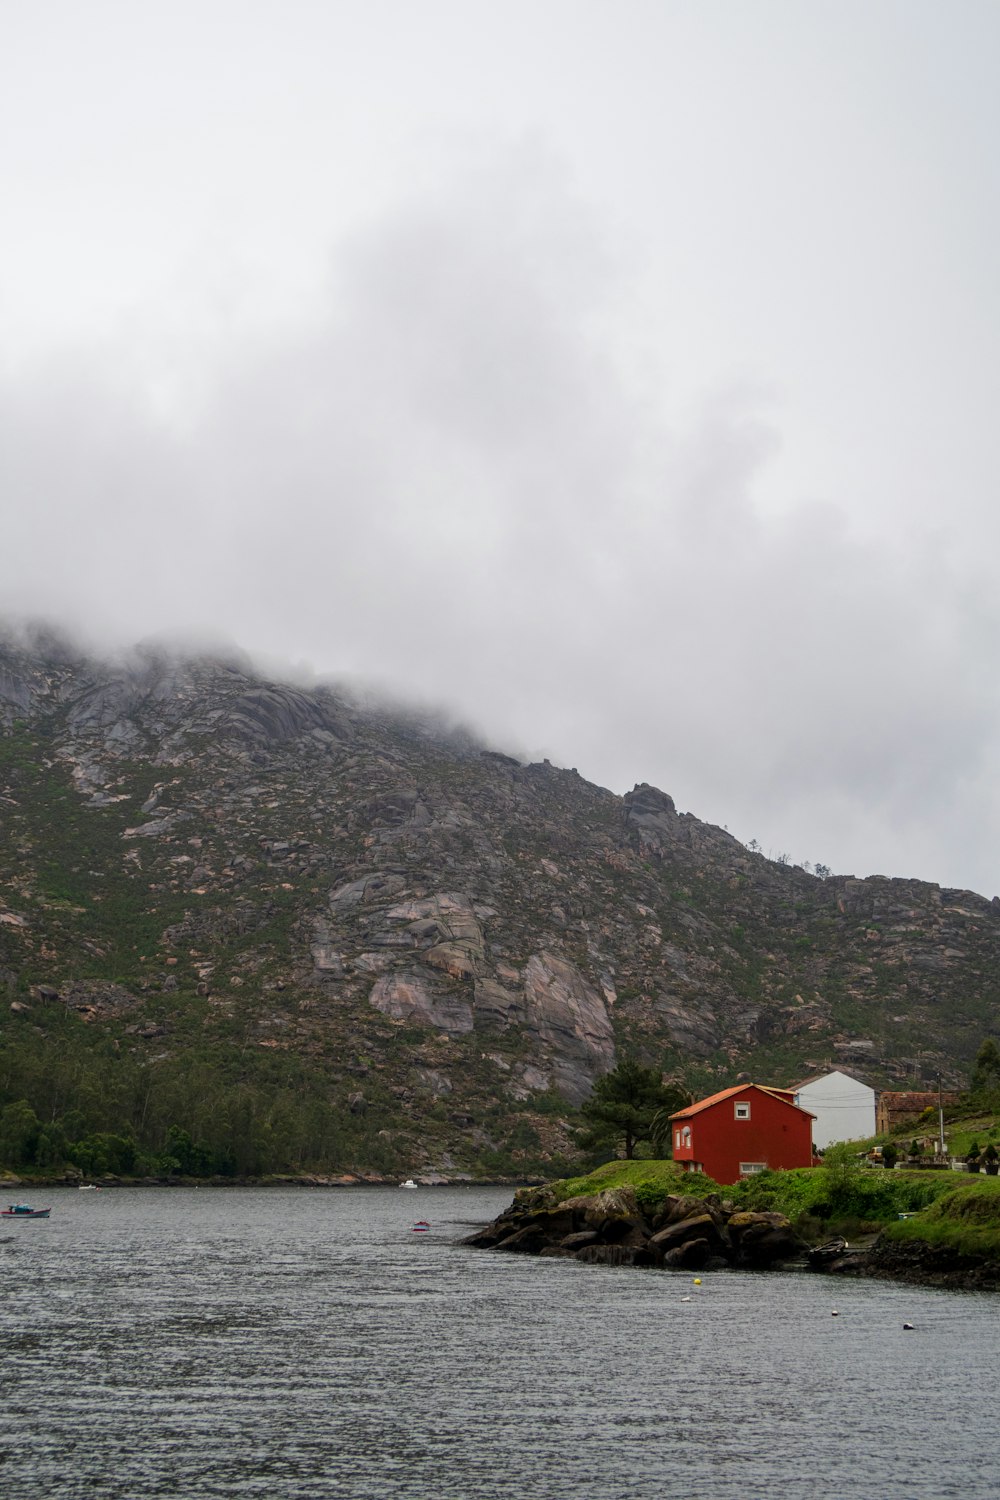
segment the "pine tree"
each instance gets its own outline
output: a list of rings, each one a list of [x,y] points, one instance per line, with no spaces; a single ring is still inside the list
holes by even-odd
[[[690,1101],[679,1089],[663,1085],[660,1073],[655,1069],[640,1066],[634,1059],[625,1059],[596,1082],[592,1096],[580,1109],[589,1127],[577,1139],[586,1150],[606,1146],[623,1147],[626,1159],[632,1159],[637,1143],[652,1138],[655,1120],[684,1107]]]
[[[971,1090],[974,1094],[987,1096],[1000,1093],[1000,1049],[992,1038],[985,1038],[981,1044],[977,1053],[970,1081]]]

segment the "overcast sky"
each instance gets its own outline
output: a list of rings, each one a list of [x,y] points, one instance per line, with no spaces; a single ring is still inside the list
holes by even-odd
[[[997,370],[1000,327],[1000,7],[992,0],[491,0],[53,0],[0,3],[0,614],[45,616],[107,646],[170,631],[228,640],[301,672],[374,680],[452,710],[503,748],[549,758],[619,792],[650,780],[689,811],[794,862],[821,861],[838,873],[906,875],[1000,894],[1000,471]]]

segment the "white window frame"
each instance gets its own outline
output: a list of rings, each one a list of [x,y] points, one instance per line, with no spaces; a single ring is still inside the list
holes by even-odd
[[[751,1107],[749,1101],[737,1101],[734,1105],[734,1118],[737,1120],[750,1120],[751,1116]]]
[[[757,1175],[767,1170],[767,1162],[740,1162],[739,1167],[739,1174],[741,1178]]]

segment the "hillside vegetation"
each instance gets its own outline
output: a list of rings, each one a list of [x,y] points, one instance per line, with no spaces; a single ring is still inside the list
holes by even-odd
[[[741,1076],[784,1085],[829,1066],[847,1067],[875,1085],[905,1087],[936,1079],[961,1088],[981,1038],[996,1028],[1000,995],[1000,901],[910,880],[817,875],[761,856],[644,783],[622,798],[548,762],[527,765],[431,718],[362,702],[327,686],[307,690],[261,679],[246,662],[139,652],[113,663],[88,660],[62,640],[0,641],[0,1161],[12,1170],[209,1174],[328,1173],[553,1176],[577,1159],[572,1127],[594,1081],[627,1054],[699,1096]]]

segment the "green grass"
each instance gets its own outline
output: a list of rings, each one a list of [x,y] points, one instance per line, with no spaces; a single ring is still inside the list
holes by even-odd
[[[960,1158],[965,1158],[974,1140],[982,1150],[992,1142],[1000,1151],[1000,1123],[995,1115],[982,1113],[968,1116],[946,1127],[946,1135],[950,1152]]]
[[[654,1205],[672,1194],[693,1195],[713,1191],[725,1191],[711,1180],[699,1174],[686,1173],[672,1161],[634,1160],[610,1162],[583,1176],[559,1181],[551,1185],[558,1202],[570,1197],[600,1193],[608,1188],[627,1186],[633,1187],[640,1204]]]
[[[945,1117],[945,1134],[949,1156],[964,1161],[973,1142],[977,1143],[981,1151],[992,1142],[1000,1151],[1000,1114],[985,1107],[981,1100],[964,1099],[949,1109]],[[898,1151],[900,1158],[905,1157],[913,1138],[937,1137],[939,1128],[938,1111],[932,1107],[919,1117],[899,1127],[890,1135],[874,1136],[831,1147],[826,1154],[827,1163],[834,1159],[840,1162],[854,1160],[868,1153],[873,1147],[884,1147],[890,1144]]]
[[[1000,1178],[969,1178],[944,1193],[914,1218],[888,1224],[883,1232],[886,1239],[896,1242],[918,1241],[964,1254],[1000,1261]]]
[[[897,1220],[900,1213],[918,1213],[955,1187],[955,1175],[947,1172],[924,1172],[888,1171],[868,1167],[836,1163],[832,1166],[765,1173],[740,1183],[729,1191],[744,1208],[783,1212],[808,1240],[820,1239],[836,1233],[852,1236],[877,1230]]]
[[[632,1186],[640,1203],[651,1208],[670,1195],[699,1196],[715,1191],[743,1209],[784,1213],[809,1239],[823,1239],[836,1232],[874,1230],[898,1222],[899,1213],[917,1213],[956,1192],[956,1177],[950,1173],[889,1171],[849,1165],[766,1172],[731,1186],[721,1186],[705,1175],[684,1173],[673,1161],[620,1160],[606,1163],[589,1174],[550,1184],[557,1202],[572,1196],[595,1194],[611,1187]],[[995,1180],[982,1178],[988,1188]]]

